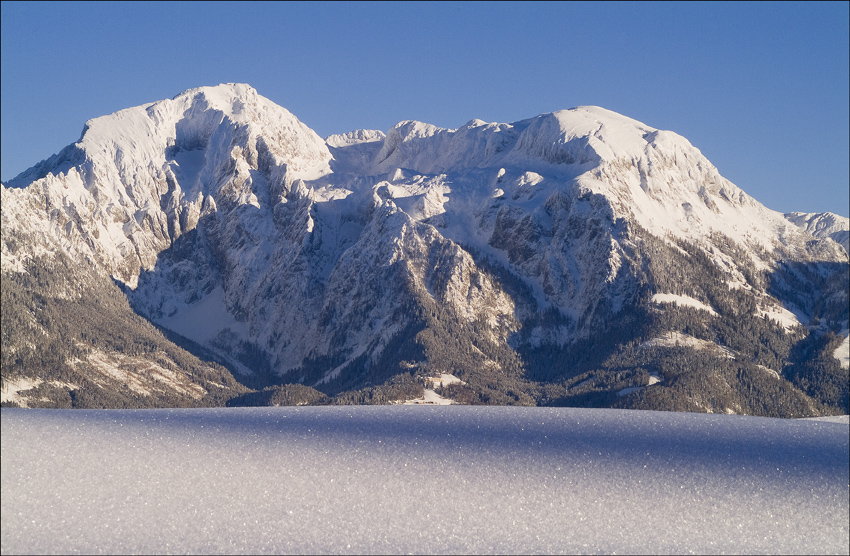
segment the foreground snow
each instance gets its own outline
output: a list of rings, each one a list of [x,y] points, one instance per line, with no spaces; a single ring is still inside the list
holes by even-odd
[[[184,410],[2,410],[2,553],[119,553],[152,552],[229,553],[540,553],[730,553],[848,553],[848,423],[844,422],[789,420],[734,416],[606,410],[447,406],[268,408]]]

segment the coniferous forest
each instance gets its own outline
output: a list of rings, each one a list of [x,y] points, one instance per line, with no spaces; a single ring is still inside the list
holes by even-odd
[[[392,404],[422,396],[428,377],[449,372],[463,381],[438,388],[438,394],[462,404],[593,407],[702,412],[721,412],[779,417],[798,417],[847,413],[850,408],[848,372],[832,354],[843,339],[828,327],[822,333],[799,327],[790,330],[771,319],[758,316],[756,303],[743,289],[726,288],[718,276],[712,276],[699,248],[682,242],[676,249],[645,234],[645,248],[653,251],[652,263],[643,268],[643,285],[635,290],[635,305],[612,325],[567,345],[544,345],[514,349],[501,343],[483,340],[476,323],[464,323],[424,294],[403,309],[415,318],[387,346],[377,364],[356,357],[331,381],[309,386],[342,361],[315,359],[289,375],[277,376],[267,370],[262,355],[240,357],[243,367],[135,314],[120,286],[65,256],[32,258],[25,273],[2,273],[2,361],[4,389],[27,379],[26,407],[123,408],[354,404]],[[479,268],[502,290],[532,306],[533,300],[508,270],[474,252]],[[718,315],[691,307],[646,302],[653,290],[675,291],[675,283],[690,283],[688,294],[711,303]],[[791,275],[802,290],[818,291],[839,286],[817,282],[818,273],[802,274],[798,271]],[[518,328],[517,338],[538,322],[568,321],[557,312],[528,312],[532,315]],[[824,306],[822,322],[835,325],[843,317],[833,306]],[[787,284],[789,277],[773,277],[753,271],[749,279]]]

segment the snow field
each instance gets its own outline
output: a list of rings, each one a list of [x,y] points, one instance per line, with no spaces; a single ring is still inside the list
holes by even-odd
[[[2,410],[2,553],[403,553],[848,553],[848,527],[848,424],[825,421],[594,409],[445,406],[362,406],[147,410]]]
[[[833,355],[839,362],[842,368],[850,369],[850,336],[846,330],[842,332],[845,337],[844,340],[834,352]]]
[[[671,303],[690,307],[709,312],[713,316],[717,316],[717,314],[712,307],[689,296],[666,293],[664,294],[658,293],[653,295],[651,301],[656,304]]]
[[[426,382],[426,388],[423,393],[423,396],[399,402],[408,405],[434,404],[437,405],[452,405],[456,403],[453,399],[446,398],[439,394],[433,389],[439,386],[445,386],[456,383],[466,384],[454,375],[441,372],[439,376],[430,377]]]

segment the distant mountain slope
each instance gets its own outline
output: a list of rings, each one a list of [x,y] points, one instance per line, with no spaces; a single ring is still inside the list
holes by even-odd
[[[832,213],[812,213],[792,212],[784,215],[787,220],[804,229],[816,237],[821,238],[829,237],[843,246],[845,250],[850,251],[850,218],[842,217]]]
[[[473,121],[455,131],[407,120],[384,133],[361,130],[323,140],[292,115],[244,84],[192,89],[175,97],[88,121],[79,141],[3,186],[2,273],[18,278],[32,272],[33,261],[64,257],[120,284],[134,311],[181,338],[201,357],[216,357],[253,389],[296,382],[348,401],[386,401],[387,388],[400,395],[418,390],[427,376],[449,371],[467,384],[450,386],[452,396],[467,403],[602,405],[783,415],[813,415],[848,409],[847,381],[833,356],[833,334],[848,329],[848,252],[832,240],[820,239],[757,202],[727,180],[686,139],[597,107],[579,107],[508,124]],[[695,339],[679,345],[657,341],[672,334]],[[40,295],[35,284],[26,295]]]

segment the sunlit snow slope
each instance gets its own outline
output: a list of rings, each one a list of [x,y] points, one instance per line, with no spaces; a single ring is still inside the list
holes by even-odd
[[[848,553],[848,421],[791,420],[698,414],[576,409],[393,406],[369,407],[113,411],[2,410],[2,553],[699,553]]]

